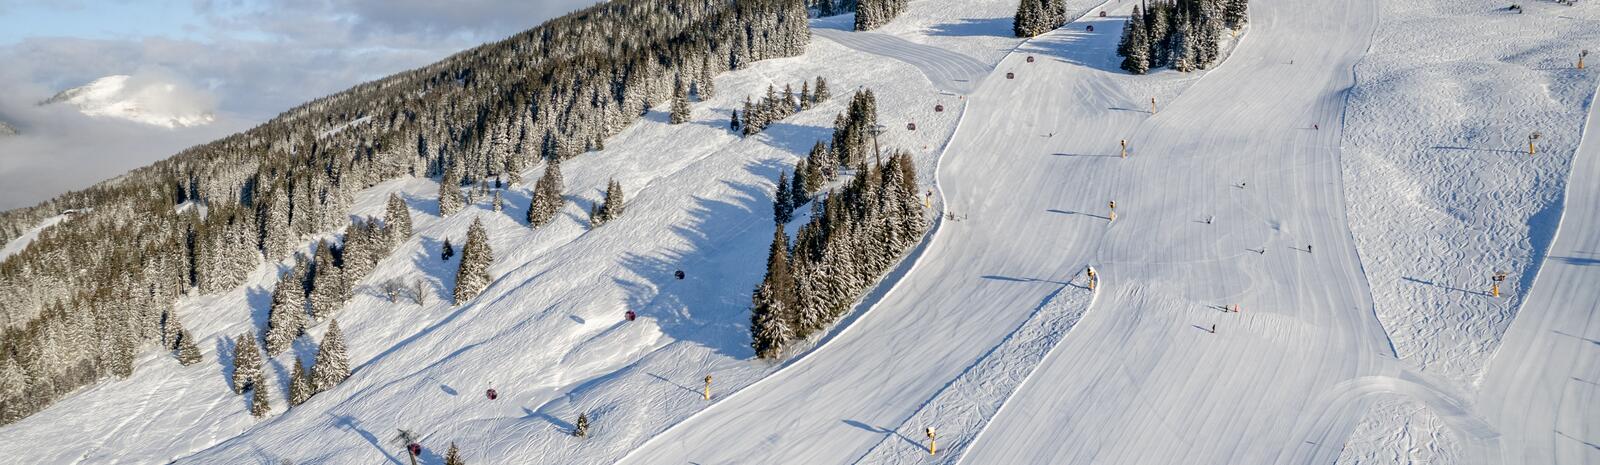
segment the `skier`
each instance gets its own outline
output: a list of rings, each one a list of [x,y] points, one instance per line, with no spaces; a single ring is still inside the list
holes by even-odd
[[[1312,252],[1312,245],[1308,244],[1307,248],[1307,252],[1310,253]]]
[[[1214,217],[1214,215],[1210,216],[1208,216],[1208,217],[1205,222],[1205,223],[1209,225],[1213,223],[1212,222]]]
[[[1216,333],[1216,324],[1212,324],[1210,330],[1211,333],[1214,334]]]
[[[1313,127],[1315,131],[1316,130],[1320,130],[1319,125],[1314,123]]]

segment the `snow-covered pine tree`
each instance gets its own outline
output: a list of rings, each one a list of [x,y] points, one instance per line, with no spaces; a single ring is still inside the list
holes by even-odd
[[[775,229],[773,244],[769,247],[768,272],[753,294],[751,315],[752,347],[759,358],[772,359],[781,355],[783,348],[795,335],[791,328],[791,322],[797,318],[797,300],[788,258],[789,254],[786,236],[781,225]]]
[[[789,192],[789,199],[791,211],[799,208],[809,201],[809,196],[806,191],[806,177],[809,169],[806,160],[802,159],[797,163],[794,176],[791,178]]]
[[[464,205],[464,199],[460,188],[461,176],[459,166],[453,164],[446,171],[439,185],[439,212],[441,216],[447,216],[460,210]]]
[[[759,121],[759,115],[751,99],[747,96],[743,104],[744,116],[742,123],[743,128],[742,133],[747,136],[758,133],[763,124]]]
[[[1223,6],[1221,13],[1224,26],[1233,30],[1239,30],[1248,23],[1248,0],[1222,0]]]
[[[1118,46],[1119,54],[1124,57],[1120,67],[1129,73],[1138,75],[1148,73],[1151,66],[1149,54],[1149,45],[1150,41],[1145,26],[1146,22],[1143,18],[1136,4],[1132,14],[1124,26],[1122,38]]]
[[[492,200],[492,211],[497,213],[503,211],[503,203],[501,191],[497,189],[494,192]]]
[[[454,294],[454,304],[459,305],[475,297],[485,289],[490,283],[490,277],[488,273],[488,267],[494,260],[487,233],[480,219],[475,219],[467,232],[467,241],[462,250],[462,257],[456,277],[456,286]]]
[[[561,209],[563,200],[562,196],[564,188],[560,166],[560,162],[556,159],[548,159],[544,175],[535,184],[527,216],[530,226],[535,228],[543,226],[551,221]]]
[[[325,241],[319,241],[316,251],[313,282],[309,300],[310,314],[312,318],[319,321],[332,315],[334,311],[341,307],[348,296],[348,289],[342,268],[340,268],[335,248]]]
[[[242,394],[261,373],[262,369],[262,356],[256,344],[254,333],[248,331],[236,337],[234,350],[233,371],[232,381],[235,394]]]
[[[572,434],[577,437],[582,438],[586,438],[588,434],[590,425],[590,421],[586,413],[580,413],[580,415],[576,421],[574,429]]]
[[[813,97],[810,90],[810,85],[809,81],[802,81],[802,88],[799,97],[799,105],[801,110],[809,109],[814,105]]]
[[[714,79],[719,71],[714,65],[709,53],[702,60],[702,64],[700,72],[700,78],[696,80],[696,85],[695,94],[699,100],[704,101],[715,96],[716,90]]]
[[[1042,27],[1042,14],[1040,0],[1021,0],[1014,16],[1013,32],[1015,36],[1021,38],[1033,37],[1043,32]]]
[[[254,417],[259,418],[266,416],[271,410],[269,398],[269,385],[264,374],[258,372],[251,383],[252,389],[252,395],[250,412]]]
[[[590,222],[592,227],[597,227],[621,216],[623,209],[623,193],[619,182],[612,178],[608,183],[605,195],[601,202],[597,203],[591,207]]]
[[[311,384],[316,392],[322,392],[332,388],[350,376],[350,368],[344,339],[336,319],[330,319],[328,329],[319,348],[311,374]]]
[[[286,256],[293,247],[294,231],[290,224],[290,210],[289,193],[284,185],[280,183],[278,188],[269,193],[267,199],[260,203],[261,207],[259,215],[261,219],[261,249],[267,258],[271,259]]]
[[[1174,70],[1181,72],[1189,72],[1196,70],[1195,57],[1195,39],[1191,27],[1191,21],[1187,14],[1181,12],[1174,22],[1174,28],[1168,53]]]
[[[790,192],[790,183],[787,171],[780,173],[780,178],[776,181],[775,186],[776,191],[774,195],[772,205],[773,205],[774,219],[779,228],[793,219],[793,201]]]
[[[814,145],[807,157],[805,166],[806,172],[802,178],[804,182],[804,188],[803,193],[809,198],[815,195],[820,191],[821,187],[828,179],[834,171],[834,160],[824,142],[819,139]]]
[[[306,312],[304,300],[305,293],[300,279],[291,272],[281,275],[272,292],[272,301],[269,313],[268,326],[265,336],[265,349],[268,356],[275,356],[291,346],[292,340],[301,334],[306,323]]]
[[[906,4],[906,0],[858,0],[854,30],[859,31],[865,31],[877,28],[891,21],[902,11]]]
[[[194,365],[202,360],[202,356],[191,333],[180,325],[178,329],[176,345],[176,357],[180,364],[184,366]]]
[[[831,98],[831,94],[827,86],[827,81],[821,76],[817,76],[816,81],[815,90],[813,95],[814,97],[814,103],[819,103],[827,100]]]
[[[413,232],[413,225],[410,211],[404,200],[396,193],[391,193],[386,203],[385,224],[391,233],[392,243],[397,243],[411,236]]]
[[[444,465],[465,465],[466,462],[461,458],[459,449],[456,443],[452,440],[444,458]]]
[[[312,396],[315,392],[310,375],[304,368],[303,364],[298,355],[294,359],[293,367],[290,376],[290,381],[288,393],[288,400],[291,406],[296,406],[302,404]]]
[[[687,86],[682,79],[678,79],[675,85],[675,89],[673,93],[669,118],[670,124],[681,124],[690,120],[690,108],[688,100],[688,91]]]

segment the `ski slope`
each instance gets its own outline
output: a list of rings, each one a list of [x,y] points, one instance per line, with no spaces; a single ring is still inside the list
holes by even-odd
[[[1515,319],[1478,392],[1470,382],[1499,341],[1494,322],[1448,306],[1461,300],[1393,291],[1397,277],[1446,275],[1460,252],[1408,255],[1481,230],[1414,219],[1412,204],[1378,205],[1395,179],[1465,191],[1451,171],[1424,165],[1415,181],[1388,176],[1388,159],[1370,154],[1352,171],[1348,108],[1363,110],[1359,149],[1377,151],[1403,143],[1475,147],[1533,121],[1546,129],[1553,157],[1571,149],[1578,132],[1570,88],[1535,80],[1502,86],[1493,73],[1473,87],[1427,75],[1387,74],[1415,56],[1399,53],[1363,66],[1394,7],[1417,38],[1416,53],[1456,60],[1428,46],[1478,47],[1471,39],[1439,35],[1497,14],[1488,3],[1380,5],[1378,1],[1255,0],[1250,28],[1219,67],[1205,72],[1126,76],[1112,52],[1132,1],[1070,0],[1066,9],[1086,17],[1028,43],[1008,37],[1013,0],[918,1],[901,18],[873,33],[846,32],[847,16],[816,20],[806,56],[765,61],[718,78],[718,96],[695,104],[692,124],[668,125],[659,111],[606,142],[607,149],[565,162],[569,201],[555,227],[533,231],[521,222],[529,185],[507,190],[507,211],[494,213],[483,198],[458,215],[438,217],[432,180],[401,178],[362,192],[352,214],[381,214],[385,196],[397,191],[412,205],[418,234],[382,263],[338,317],[349,340],[354,376],[344,384],[286,411],[282,378],[294,356],[308,361],[326,325],[269,364],[274,414],[258,421],[226,386],[231,336],[260,325],[278,263],[263,265],[240,290],[184,299],[178,313],[202,342],[205,363],[185,368],[152,349],[131,379],[102,382],[0,431],[0,455],[29,463],[406,463],[390,439],[397,427],[423,433],[423,463],[434,464],[451,441],[461,445],[469,463],[1140,464],[1344,463],[1353,431],[1365,428],[1416,449],[1451,449],[1445,464],[1600,463],[1597,348],[1600,344],[1600,233],[1595,232],[1600,121],[1590,116],[1569,180],[1499,186],[1537,197],[1567,185],[1566,214],[1518,314],[1512,299],[1487,309],[1491,318]],[[748,300],[770,238],[770,183],[818,139],[859,86],[875,89],[886,146],[910,148],[943,216],[931,234],[838,328],[797,348],[786,365],[753,360],[747,344]],[[747,95],[821,75],[834,86],[834,100],[745,139],[726,132],[727,114]],[[460,238],[473,217],[485,218],[496,255],[493,286],[462,308],[445,305],[457,262],[436,259],[440,242]],[[596,231],[583,226],[584,213],[611,177],[624,183],[629,213]],[[421,275],[433,293],[426,305],[389,304],[371,288],[386,278]],[[1414,434],[1383,402],[1416,405],[1449,439]],[[1529,240],[1538,227],[1517,217],[1471,249]],[[1492,200],[1438,205],[1422,214],[1469,218],[1514,197],[1494,194]],[[1518,27],[1556,20],[1590,9],[1537,4]],[[1489,129],[1452,137],[1425,116],[1480,125],[1466,115],[1492,120]],[[1484,47],[1519,64],[1565,66],[1539,53]],[[1434,110],[1465,92],[1496,108]],[[580,411],[595,420],[590,439],[567,434]],[[1491,164],[1475,166],[1509,180],[1538,176]],[[1360,96],[1348,97],[1364,66],[1379,68]],[[938,427],[940,455],[927,457],[924,427]],[[1090,264],[1103,278],[1094,294],[1081,287]],[[700,378],[716,375],[713,401],[700,400]],[[1431,236],[1430,242],[1384,243],[1400,234]],[[1508,255],[1541,256],[1536,240]],[[1584,25],[1536,34],[1548,41]],[[1536,35],[1520,29],[1495,47]],[[1421,95],[1425,106],[1392,94]]]
[[[1479,407],[1502,431],[1499,454],[1489,457],[1484,463],[1600,464],[1600,118],[1596,118],[1597,108],[1591,105],[1584,138],[1573,161],[1561,224],[1530,291],[1491,364],[1478,399]]]

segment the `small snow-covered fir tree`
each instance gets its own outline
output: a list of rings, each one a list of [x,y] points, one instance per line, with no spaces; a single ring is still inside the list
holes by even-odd
[[[309,296],[310,315],[313,319],[320,320],[326,318],[343,305],[349,294],[348,287],[343,271],[338,265],[338,260],[335,255],[335,248],[326,241],[319,241],[315,258],[314,275],[312,281],[313,285]]]
[[[445,173],[439,184],[439,212],[441,216],[447,216],[458,211],[463,207],[465,202],[460,186],[462,180],[459,171],[459,167],[452,165]]]
[[[560,211],[563,200],[562,196],[564,188],[559,159],[552,158],[548,160],[544,175],[536,181],[527,215],[530,226],[537,228],[548,224]]]
[[[613,179],[609,181],[604,199],[591,207],[590,218],[591,227],[597,227],[621,216],[623,207],[623,195],[620,183]]]
[[[305,370],[299,356],[296,355],[290,377],[290,381],[288,395],[288,400],[291,406],[296,406],[302,404],[312,396],[316,392],[310,376]]]
[[[272,293],[272,302],[269,312],[268,326],[265,337],[265,347],[267,355],[276,356],[291,345],[292,341],[301,334],[306,323],[307,316],[304,303],[304,290],[300,279],[291,272],[280,276]]]
[[[690,120],[690,108],[688,100],[688,92],[686,84],[680,79],[677,83],[672,97],[670,114],[669,116],[671,124],[681,124]]]
[[[256,344],[254,333],[248,331],[236,337],[235,345],[232,382],[235,393],[242,394],[262,371],[262,356]]]
[[[334,387],[350,376],[350,368],[344,338],[335,318],[329,321],[328,329],[320,346],[311,372],[311,384],[316,392],[325,391]]]
[[[391,193],[386,203],[385,224],[392,235],[392,242],[397,243],[412,235],[413,227],[411,213],[404,200],[396,193]]]
[[[254,417],[260,418],[266,416],[271,410],[269,398],[269,388],[264,373],[257,373],[252,382],[252,396],[250,412]]]
[[[462,250],[462,256],[456,277],[456,286],[454,294],[454,304],[459,305],[475,297],[485,289],[490,283],[488,268],[494,260],[487,233],[480,219],[475,219],[467,234],[467,241]]]
[[[586,413],[580,413],[580,415],[576,421],[574,429],[572,434],[577,437],[582,438],[586,438],[588,434],[590,425],[590,421]]]
[[[819,103],[827,100],[831,98],[831,94],[828,88],[826,80],[822,76],[818,76],[816,79],[815,91],[813,95],[814,99],[814,103]]]
[[[444,465],[464,465],[467,463],[461,458],[459,449],[456,443],[452,441],[445,455],[444,460]]]
[[[177,337],[177,342],[176,357],[180,364],[184,366],[194,365],[202,360],[202,356],[197,346],[191,333],[180,325]]]
[[[809,196],[806,191],[806,178],[809,169],[806,162],[803,158],[797,164],[794,175],[790,180],[789,199],[791,211],[799,208],[809,201]]]
[[[781,225],[775,231],[773,241],[769,249],[768,267],[767,274],[752,296],[752,346],[758,357],[771,359],[779,356],[783,348],[794,335],[791,326],[796,317],[798,299],[795,293],[795,283],[790,269],[787,237]]]
[[[780,228],[793,219],[793,199],[790,190],[791,186],[787,171],[780,173],[780,177],[777,181],[775,186],[776,190],[772,201],[775,222]]]

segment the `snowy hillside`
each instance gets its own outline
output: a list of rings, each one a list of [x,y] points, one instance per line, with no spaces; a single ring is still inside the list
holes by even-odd
[[[168,128],[191,127],[209,124],[215,119],[209,105],[196,101],[175,83],[155,81],[151,78],[137,79],[128,75],[113,75],[100,78],[82,86],[65,90],[42,102],[41,105],[61,103],[74,106],[85,115],[119,119]]]
[[[1487,1],[1254,0],[1248,28],[1223,40],[1223,61],[1205,71],[1128,75],[1114,52],[1136,0],[1065,0],[1069,25],[1029,40],[1010,37],[1015,0],[915,1],[889,25],[871,32],[850,31],[850,15],[816,19],[804,55],[760,61],[715,78],[716,95],[693,103],[688,123],[670,124],[665,101],[596,150],[562,162],[566,200],[554,223],[532,230],[524,220],[542,164],[524,167],[501,212],[486,198],[441,216],[436,179],[404,176],[364,190],[350,203],[350,216],[382,216],[390,194],[403,198],[416,230],[362,280],[336,317],[350,350],[351,378],[288,409],[290,367],[313,359],[329,325],[323,321],[266,365],[271,414],[259,420],[230,388],[234,336],[265,326],[275,283],[293,260],[263,263],[230,292],[184,296],[176,313],[199,340],[204,363],[183,367],[164,351],[146,350],[130,378],[99,382],[0,430],[0,455],[29,463],[409,463],[394,439],[400,428],[420,433],[421,463],[438,464],[453,443],[470,463],[1123,464],[1600,464],[1600,351],[1600,170],[1595,71],[1575,69],[1576,45],[1600,39],[1600,6],[1536,2],[1515,13]],[[883,147],[911,150],[934,224],[931,232],[838,324],[790,349],[780,363],[757,359],[750,345],[751,293],[765,270],[776,180],[824,139],[857,88],[875,92]],[[834,97],[746,138],[729,131],[729,117],[749,96],[826,77]],[[482,220],[494,255],[487,290],[461,306],[450,303],[460,256],[441,260],[443,243],[463,244],[469,224]],[[151,115],[122,93],[115,75],[56,97],[97,112],[184,126],[210,115]],[[592,228],[587,214],[613,180],[628,193],[625,215]],[[386,299],[380,283],[421,278],[422,302]],[[66,217],[57,215],[0,249],[2,260]],[[1493,271],[1510,273],[1499,298],[1485,294]],[[328,137],[372,121],[364,117],[319,133]],[[571,435],[580,413],[591,422],[586,439]],[[927,428],[937,429],[938,455],[929,456]]]

